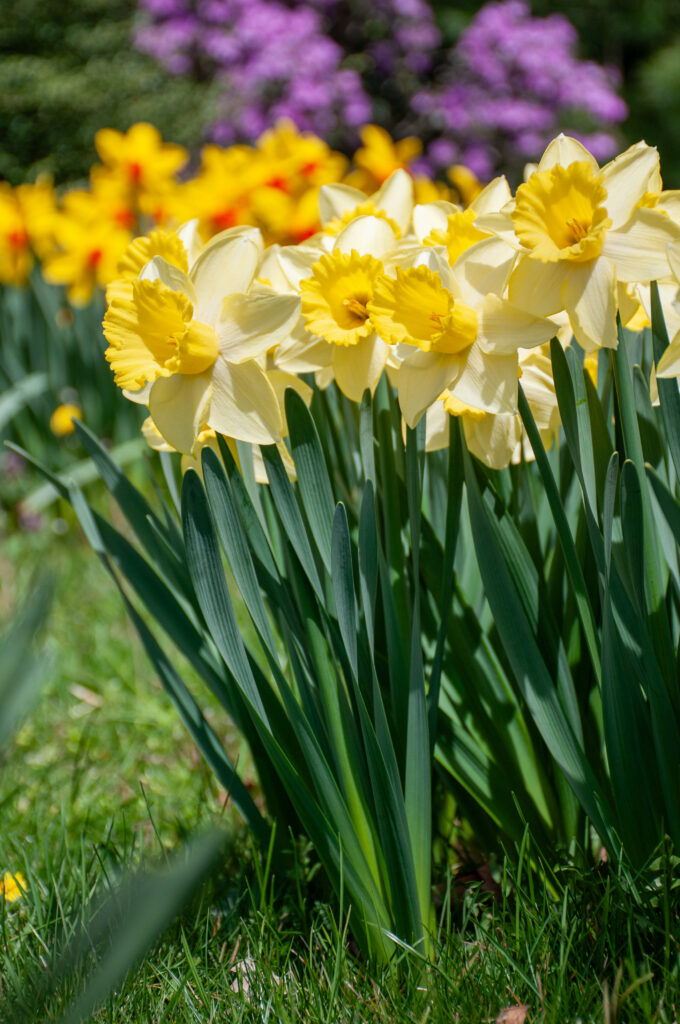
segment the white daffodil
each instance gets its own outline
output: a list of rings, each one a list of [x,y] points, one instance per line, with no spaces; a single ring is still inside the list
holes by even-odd
[[[463,254],[452,267],[439,258],[437,270],[427,263],[436,255],[424,248],[426,262],[404,269],[397,265],[393,276],[382,275],[375,284],[373,296],[367,307],[374,328],[385,342],[411,349],[400,365],[397,378],[400,407],[408,425],[414,427],[426,410],[447,390],[458,401],[484,412],[514,414],[517,408],[518,350],[543,344],[557,332],[556,322],[526,312],[500,296],[504,281],[496,291],[499,276],[497,267],[489,265],[484,269],[477,261],[477,250],[487,243],[483,240]]]
[[[373,216],[385,220],[391,227],[397,239],[407,233],[411,220],[414,201],[414,186],[412,177],[403,169],[398,169],[390,175],[379,189],[370,196],[350,186],[342,184],[322,185],[319,195],[319,212],[324,234],[338,235],[353,219],[362,216]]]
[[[397,239],[386,219],[363,215],[351,221],[338,236],[331,252],[324,254],[312,265],[310,275],[299,280],[305,329],[314,337],[324,339],[332,348],[331,368],[333,377],[341,391],[353,401],[360,401],[365,390],[374,391],[385,366],[389,349],[377,332],[369,316],[368,309],[376,282],[383,273],[382,258],[394,248]],[[321,383],[328,383],[329,372]]]
[[[129,282],[113,299],[105,315],[104,330],[109,346],[106,352],[117,382],[130,398],[147,404],[156,428],[172,447],[189,455],[196,438],[205,425],[223,435],[258,444],[276,443],[282,437],[283,419],[276,391],[262,364],[268,350],[288,335],[299,317],[300,303],[296,296],[250,291],[261,260],[262,244],[258,232],[252,229],[216,238],[202,250],[188,273],[156,255],[146,264],[138,278]]]
[[[535,456],[524,430],[519,414],[491,414],[460,402],[447,390],[426,412],[426,450],[435,450],[448,447],[450,416],[460,417],[468,450],[490,468],[501,469],[524,460],[531,461]],[[521,383],[545,447],[550,448],[558,435],[560,419],[552,372],[551,360],[546,346],[531,350],[520,349],[518,355],[521,374]]]
[[[578,141],[561,135],[548,146],[535,172],[517,190],[516,197],[498,213],[488,213],[477,218],[476,228],[494,233],[518,249],[517,264],[510,278],[508,296],[513,303],[538,315],[550,315],[566,309],[575,336],[586,351],[601,346],[613,348],[617,345],[616,316],[619,303],[618,285],[644,283],[668,276],[667,243],[680,239],[680,228],[662,211],[645,207],[645,197],[660,187],[658,152],[644,143],[637,143],[601,169],[591,154]]]

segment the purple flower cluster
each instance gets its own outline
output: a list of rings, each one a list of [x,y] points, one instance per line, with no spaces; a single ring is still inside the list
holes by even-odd
[[[568,20],[558,13],[542,18],[532,17],[526,0],[505,0],[484,5],[457,41],[439,86],[419,90],[412,98],[411,108],[436,136],[427,149],[428,161],[433,170],[462,162],[485,180],[501,167],[518,169],[523,163],[537,157],[551,138],[564,128],[581,139],[598,159],[608,158],[617,148],[617,141],[605,128],[622,121],[628,115],[625,103],[617,93],[618,75],[611,69],[576,59],[577,33]]]
[[[371,118],[371,105],[358,72],[341,66],[345,52],[323,29],[321,14],[309,4],[288,5],[276,0],[142,0],[149,21],[137,31],[135,41],[139,49],[152,55],[173,73],[193,73],[204,78],[219,78],[223,87],[223,117],[209,132],[215,140],[225,145],[238,140],[253,140],[279,118],[291,118],[299,127],[327,137],[337,133],[338,125],[355,128]]]
[[[299,128],[316,132],[335,145],[352,147],[359,125],[375,119],[398,137],[415,131],[427,145],[420,167],[434,173],[454,163],[464,163],[485,180],[500,168],[517,172],[526,161],[537,158],[547,142],[562,129],[580,137],[598,158],[607,158],[618,147],[610,129],[627,116],[626,106],[616,91],[617,73],[576,57],[577,33],[568,20],[560,14],[534,18],[525,0],[503,0],[482,6],[450,52],[444,53],[431,6],[422,0],[139,0],[146,21],[136,32],[136,44],[175,73],[219,80],[223,88],[222,117],[207,133],[220,144],[253,140],[280,117],[290,118]]]

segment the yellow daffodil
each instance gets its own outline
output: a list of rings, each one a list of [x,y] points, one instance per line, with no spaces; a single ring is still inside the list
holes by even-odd
[[[18,285],[24,283],[28,277],[33,261],[26,222],[21,206],[14,190],[6,183],[0,183],[0,283]]]
[[[537,315],[551,315],[563,309],[568,313],[573,332],[584,348],[617,347],[616,316],[619,298],[617,284],[645,283],[668,275],[667,243],[680,239],[680,228],[660,211],[638,206],[639,202],[659,181],[658,151],[640,142],[600,169],[592,155],[578,141],[561,135],[550,144],[533,174],[518,188],[515,200],[498,213],[481,216],[477,221],[478,228],[495,232],[517,246],[518,260],[509,282],[509,299]]]
[[[65,195],[60,212],[55,216],[54,227],[55,250],[43,263],[43,274],[50,283],[66,285],[69,302],[76,306],[86,304],[90,299],[96,286],[103,287],[115,278],[118,261],[129,243],[131,236],[129,229],[120,224],[116,216],[111,217],[111,210],[102,205],[98,196],[92,193],[76,190]]]
[[[398,169],[405,169],[422,151],[422,145],[416,137],[409,137],[394,143],[388,132],[376,125],[365,125],[360,132],[362,146],[354,153],[354,160],[357,170],[353,176],[353,182],[366,191],[370,191],[377,185],[381,185]]]
[[[27,889],[27,882],[25,876],[20,872],[5,872],[0,878],[0,894],[7,903],[12,903],[20,899]]]
[[[470,206],[476,198],[483,190],[484,186],[472,171],[464,165],[456,164],[447,169],[447,176],[456,190],[464,207]]]
[[[50,178],[42,176],[33,184],[23,184],[16,187],[14,191],[23,215],[32,250],[42,260],[48,257],[54,246],[54,226],[57,209],[55,192]]]
[[[53,434],[58,437],[66,436],[74,432],[75,428],[73,423],[73,419],[82,419],[82,412],[80,407],[71,403],[66,403],[58,406],[53,412],[50,418],[50,428]]]
[[[323,255],[310,267],[311,275],[300,281],[303,316],[306,330],[316,338],[320,338],[333,346],[332,373],[339,388],[352,400],[359,401],[367,388],[373,392],[384,369],[389,347],[376,332],[369,310],[374,288],[382,272],[381,257],[397,244],[394,233],[385,219],[367,216],[352,220],[337,238],[331,252]]]
[[[493,290],[498,270],[490,265],[484,279],[478,273],[470,275],[464,263],[486,242],[481,242],[459,258],[453,268],[436,260],[436,253],[425,248],[416,266],[395,269],[395,276],[380,278],[368,308],[372,323],[380,336],[399,345],[403,356],[396,376],[401,409],[408,426],[415,426],[423,414],[445,390],[464,404],[489,413],[515,413],[517,400],[518,350],[543,344],[556,333],[557,326],[553,321],[527,313],[506,300]]]
[[[165,218],[160,208],[175,185],[176,175],[188,160],[188,153],[182,146],[164,142],[158,130],[150,124],[142,122],[133,125],[125,134],[106,127],[95,134],[95,147],[103,165],[93,168],[91,174],[93,185],[97,186],[118,188],[123,192],[129,205],[161,222]]]
[[[147,405],[156,428],[172,448],[190,455],[197,435],[205,426],[222,434],[253,443],[274,443],[282,437],[283,420],[275,389],[261,364],[268,350],[287,336],[299,317],[300,301],[296,296],[250,291],[261,259],[262,243],[258,231],[226,233],[205,247],[193,265],[189,275],[156,255],[144,268],[138,279],[128,283],[126,296],[114,298],[105,316],[104,332],[109,344],[106,354],[118,383],[130,398]]]

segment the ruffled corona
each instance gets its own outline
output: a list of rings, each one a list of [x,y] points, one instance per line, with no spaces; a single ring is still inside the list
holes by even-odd
[[[382,263],[370,255],[361,256],[354,250],[349,253],[335,251],[322,257],[312,268],[312,276],[301,281],[302,312],[307,330],[333,344],[345,346],[356,345],[361,338],[369,337],[373,330],[368,310],[376,282],[382,273]]]
[[[607,193],[601,172],[595,171],[587,161],[576,161],[565,167],[556,165],[546,170],[535,172],[526,183],[518,187],[512,219],[517,237],[533,256],[545,262],[567,261],[584,262],[594,259],[601,253],[606,233],[612,223],[608,216],[606,207]]]
[[[456,300],[443,285],[439,276],[424,265],[407,269],[396,268],[396,278],[382,277],[376,285],[374,296],[368,308],[375,329],[384,340],[390,343],[404,343],[415,346],[426,352],[432,351],[449,354],[458,354],[472,345],[477,335],[478,319],[476,311]]]
[[[441,245],[446,246],[449,262],[452,266],[459,257],[473,245],[486,238],[491,237],[489,233],[481,230],[475,226],[476,213],[473,209],[463,210],[448,215],[446,231],[435,227],[424,240],[425,246]]]
[[[172,290],[160,281],[138,280],[121,287],[121,292],[108,309],[104,319],[104,333],[109,345],[105,355],[113,370],[116,384],[130,390],[137,390],[161,377],[174,374],[193,375],[202,373],[213,365],[218,355],[218,343],[215,331],[205,324],[193,319],[193,308],[190,301],[183,293]]]
[[[332,218],[324,227],[324,233],[330,235],[337,235],[353,220],[361,216],[374,216],[385,220],[393,230],[397,239],[401,237],[401,230],[399,224],[384,211],[376,207],[373,201],[369,199],[346,211],[340,216]]]

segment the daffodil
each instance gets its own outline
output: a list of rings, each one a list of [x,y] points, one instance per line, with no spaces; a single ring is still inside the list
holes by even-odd
[[[0,894],[8,904],[18,901],[27,889],[27,882],[25,876],[20,872],[5,872],[0,878]]]
[[[413,180],[406,171],[398,169],[392,173],[376,192],[369,197],[360,191],[346,184],[337,184],[322,186],[319,195],[319,213],[324,232],[337,235],[351,220],[361,216],[372,216],[384,219],[393,230],[397,239],[406,233],[409,227],[413,210],[414,196]]]
[[[373,392],[384,369],[388,354],[388,346],[376,331],[369,309],[375,287],[383,272],[381,258],[397,244],[394,232],[385,219],[368,216],[352,220],[337,238],[331,252],[322,254],[311,267],[311,275],[299,281],[305,329],[316,338],[320,338],[333,346],[332,361],[332,374],[339,388],[352,400],[359,402],[366,388]]]
[[[354,162],[357,169],[352,176],[353,182],[367,192],[377,185],[381,185],[398,169],[405,170],[408,166],[422,151],[422,144],[416,137],[410,137],[394,142],[386,130],[376,125],[365,125],[360,132],[362,146],[354,153]]]
[[[74,190],[64,197],[60,211],[55,217],[53,228],[55,249],[43,262],[43,274],[50,283],[66,285],[69,302],[75,305],[84,305],[89,301],[96,287],[104,287],[116,277],[118,261],[129,243],[131,236],[129,229],[120,223],[115,210],[108,207],[97,193]]]
[[[657,150],[639,142],[602,168],[580,142],[561,135],[549,145],[537,167],[525,183],[518,187],[515,199],[500,212],[479,217],[476,227],[494,232],[517,246],[518,258],[509,283],[509,299],[537,315],[550,315],[566,309],[575,336],[586,350],[600,346],[617,347],[616,316],[619,303],[618,284],[645,283],[668,275],[667,243],[680,239],[680,228],[661,212],[638,204],[660,179]]]
[[[26,281],[33,262],[28,231],[24,215],[14,190],[6,183],[0,183],[0,282],[13,285],[22,284]]]
[[[270,444],[280,440],[284,425],[276,392],[263,365],[267,350],[286,337],[299,318],[300,302],[296,296],[251,291],[262,254],[262,242],[257,231],[226,233],[203,250],[187,274],[156,255],[144,268],[138,279],[127,283],[126,294],[115,297],[105,315],[104,332],[110,345],[105,354],[114,372],[114,378],[130,398],[147,405],[157,430],[174,449],[190,455],[196,438],[204,426],[226,436],[253,443]]]
[[[432,263],[396,268],[394,275],[380,277],[368,306],[371,322],[381,338],[398,346],[405,357],[398,368],[397,381],[400,406],[407,424],[413,428],[425,412],[445,390],[464,404],[489,413],[515,413],[517,407],[518,349],[541,345],[557,332],[556,322],[525,312],[493,291],[496,269],[490,265],[485,279],[466,273],[465,261],[474,255],[478,246],[473,246],[459,258],[453,268],[434,259],[436,253],[423,249],[423,256]]]
[[[441,201],[417,205],[413,212],[414,231],[419,243],[428,246],[445,246],[449,263],[453,265],[462,253],[483,240],[492,238],[491,233],[477,226],[476,221],[481,216],[498,212],[511,200],[510,188],[504,176],[499,176],[478,193],[467,209],[462,209],[449,202]],[[514,249],[501,240],[496,240],[493,248],[487,245],[484,250],[486,259],[494,259],[490,255],[491,251],[502,254],[504,260],[514,260]]]
[[[176,175],[188,160],[188,153],[183,147],[165,142],[156,128],[148,123],[141,122],[133,125],[125,134],[109,128],[100,129],[95,136],[95,147],[103,165],[92,169],[91,175],[94,186],[111,186],[119,189],[124,193],[129,204],[154,218],[159,223],[163,218],[158,209],[159,205],[166,201],[168,194],[175,186]]]

